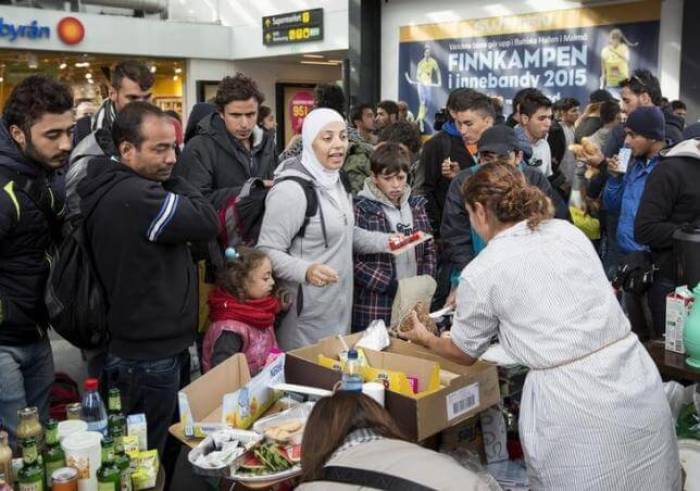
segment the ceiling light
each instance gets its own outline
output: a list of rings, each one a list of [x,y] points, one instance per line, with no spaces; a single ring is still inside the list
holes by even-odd
[[[301,64],[318,65],[336,66],[339,64],[326,61],[307,61],[304,60],[300,61]]]
[[[92,74],[88,72],[88,73],[85,74],[85,78],[89,80],[90,79],[92,79]]]
[[[85,68],[90,67],[90,63],[88,62],[78,62],[73,65],[77,68]]]
[[[182,69],[180,68],[175,68],[174,72],[177,74],[178,74],[182,73]]]
[[[66,67],[67,69],[67,64],[64,62],[59,65],[59,69],[64,70]]]
[[[323,55],[311,54],[303,54],[303,57],[308,58],[323,59],[324,57]]]
[[[178,81],[179,79],[179,75],[174,75],[172,79],[174,80],[172,81]]]
[[[88,83],[90,84],[94,84],[94,80],[92,79],[88,79]]]
[[[4,77],[0,77],[0,83],[3,83],[4,81]]]
[[[150,68],[150,72],[154,74],[155,72],[156,74],[157,69],[158,68],[154,65],[153,64]]]

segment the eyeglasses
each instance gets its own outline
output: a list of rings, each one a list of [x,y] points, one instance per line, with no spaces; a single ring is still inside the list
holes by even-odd
[[[526,165],[533,167],[538,167],[542,166],[543,162],[543,160],[542,159],[538,159],[534,158],[528,161],[527,160],[525,161]]]

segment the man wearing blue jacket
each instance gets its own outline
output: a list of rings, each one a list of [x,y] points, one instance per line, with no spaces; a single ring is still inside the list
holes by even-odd
[[[621,164],[617,156],[613,156],[608,162],[609,177],[603,192],[603,204],[610,213],[619,214],[617,233],[617,243],[623,257],[620,264],[629,263],[632,255],[648,251],[648,247],[637,242],[634,233],[635,220],[647,179],[659,162],[659,153],[665,146],[665,122],[663,113],[657,106],[638,108],[630,114],[625,125],[625,146],[630,148],[632,156],[626,171],[621,168]],[[625,291],[624,300],[633,330],[643,339],[649,336],[649,324],[647,320],[645,295]]]

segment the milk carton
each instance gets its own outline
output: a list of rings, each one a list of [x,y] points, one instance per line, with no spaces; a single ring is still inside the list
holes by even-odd
[[[683,330],[686,319],[693,305],[693,296],[690,290],[686,286],[676,287],[675,291],[667,294],[666,303],[665,336],[665,349],[674,352],[685,354],[685,350],[683,342]]]

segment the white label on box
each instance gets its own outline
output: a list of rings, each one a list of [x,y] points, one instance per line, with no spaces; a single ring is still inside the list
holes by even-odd
[[[448,421],[456,418],[470,411],[479,405],[479,384],[477,383],[457,390],[449,394],[446,399],[447,401],[447,417]]]

